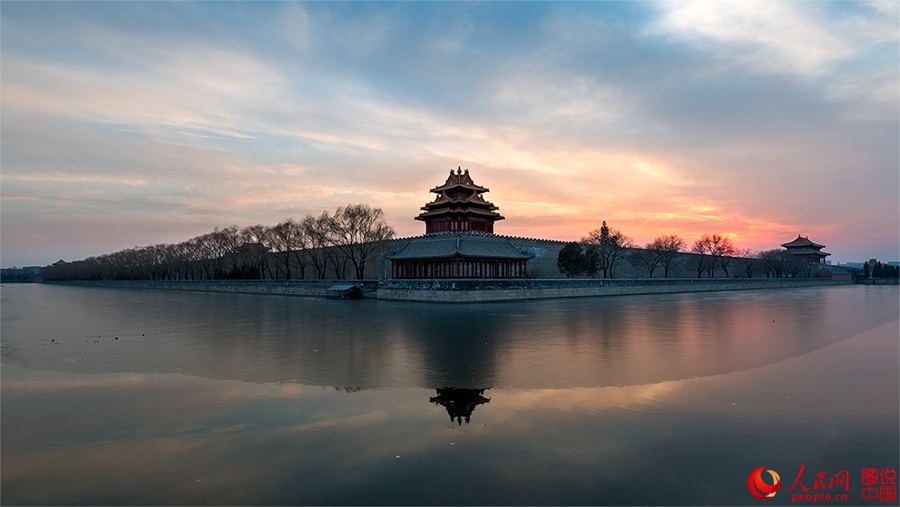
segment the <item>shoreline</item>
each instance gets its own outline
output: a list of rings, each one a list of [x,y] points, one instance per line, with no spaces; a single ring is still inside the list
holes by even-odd
[[[827,287],[852,285],[854,281],[839,281],[824,279],[670,279],[596,279],[450,280],[367,280],[361,281],[341,280],[238,280],[194,281],[99,281],[41,282],[46,284],[59,285],[230,293],[279,295],[313,297],[326,297],[326,290],[333,285],[356,285],[362,288],[365,298],[382,300],[460,304],[486,302],[516,301],[581,297],[597,297],[765,289],[812,287]]]

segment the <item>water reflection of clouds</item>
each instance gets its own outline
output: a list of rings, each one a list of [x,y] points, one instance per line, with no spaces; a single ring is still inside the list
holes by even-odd
[[[566,503],[662,503],[652,491],[681,491],[685,503],[721,503],[733,495],[727,481],[746,481],[748,462],[793,463],[808,456],[843,469],[897,445],[897,322],[850,339],[860,331],[896,319],[897,292],[863,287],[695,296],[682,295],[459,306],[364,303],[355,306],[292,298],[37,287],[69,309],[65,326],[43,323],[40,300],[32,300],[18,321],[5,319],[17,299],[4,299],[3,344],[19,351],[2,364],[4,500],[10,503],[411,503],[560,503],[550,492],[566,492]],[[483,390],[492,402],[477,406],[468,425],[449,421],[447,409],[430,401],[443,386]],[[72,338],[109,333],[130,338],[94,344]],[[172,308],[171,326],[159,327],[158,314]],[[446,477],[467,485],[464,490],[447,492]],[[685,490],[697,477],[718,478]],[[126,306],[115,306],[124,295],[136,298]],[[52,335],[63,344],[39,346]],[[65,358],[83,356],[92,361],[64,362]],[[95,306],[81,304],[88,293]]]
[[[619,387],[580,388],[552,390],[548,389],[530,390],[521,391],[517,390],[505,391],[503,395],[497,398],[496,404],[502,413],[509,411],[550,411],[558,413],[575,412],[589,414],[597,414],[613,410],[620,410],[632,408],[639,410],[641,406],[674,396],[683,386],[679,381],[671,381],[648,385]]]
[[[865,448],[885,439],[885,422],[897,420],[897,322],[837,344],[784,362],[738,373],[628,387],[484,391],[492,400],[475,411],[470,425],[450,423],[445,409],[430,402],[434,390],[397,388],[355,391],[287,384],[261,384],[174,375],[125,374],[99,377],[36,371],[3,365],[4,500],[46,503],[376,503],[375,494],[388,503],[442,503],[429,496],[450,476],[470,488],[441,497],[449,503],[504,503],[526,503],[535,497],[552,504],[554,490],[575,503],[656,503],[651,491],[680,491],[679,480],[721,476],[721,469],[746,476],[747,462],[760,459],[792,463],[810,456],[847,469],[856,461],[846,450],[852,444]],[[719,503],[735,493],[720,484],[703,483],[683,492],[690,503]],[[830,396],[840,397],[840,403],[828,404]]]
[[[208,378],[254,382],[374,388],[388,387],[551,388],[639,385],[736,371],[784,360],[850,337],[855,330],[883,322],[896,310],[896,293],[885,293],[887,300],[866,302],[871,295],[860,287],[709,294],[685,294],[520,302],[512,304],[440,305],[370,302],[356,304],[300,298],[99,289],[51,286],[15,292],[2,311],[22,314],[16,325],[4,323],[4,357],[35,368],[96,373],[136,372],[149,373],[177,372]],[[41,318],[49,305],[67,316],[64,326]],[[158,315],[165,315],[168,325],[162,329]],[[56,340],[52,346],[40,345],[51,338]],[[94,305],[83,305],[87,297]]]

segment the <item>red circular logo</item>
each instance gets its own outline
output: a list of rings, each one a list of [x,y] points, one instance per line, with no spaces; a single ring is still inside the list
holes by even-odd
[[[761,500],[767,500],[773,498],[780,487],[780,477],[778,473],[773,470],[767,470],[764,466],[756,469],[748,476],[748,488],[752,495]],[[769,473],[773,481],[773,484],[767,484],[763,479],[762,474],[764,470]]]

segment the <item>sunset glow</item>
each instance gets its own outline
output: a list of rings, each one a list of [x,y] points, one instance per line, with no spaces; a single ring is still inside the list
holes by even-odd
[[[1,124],[2,266],[43,265],[149,244],[180,241],[227,225],[273,224],[362,201],[382,208],[399,236],[422,235],[424,224],[413,219],[451,169],[466,168],[506,219],[495,226],[498,234],[576,241],[605,221],[643,245],[660,235],[677,234],[692,242],[704,233],[728,235],[742,249],[769,250],[802,234],[826,246],[833,262],[900,259],[900,15],[897,2],[695,2],[506,3],[239,3],[186,2],[51,3],[3,2]]]

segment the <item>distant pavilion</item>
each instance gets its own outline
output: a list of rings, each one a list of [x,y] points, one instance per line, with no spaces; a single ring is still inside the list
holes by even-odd
[[[487,188],[475,184],[467,171],[459,167],[455,173],[452,169],[446,182],[430,190],[438,196],[421,208],[422,212],[415,219],[425,222],[426,232],[424,236],[411,238],[396,251],[386,256],[391,262],[391,278],[438,279],[475,278],[482,279],[526,277],[526,262],[534,256],[513,245],[507,238],[494,235],[494,222],[505,218],[497,213],[498,207],[484,199],[481,194],[488,192]]]
[[[820,250],[826,246],[811,242],[808,237],[803,237],[799,235],[796,239],[788,243],[780,245],[785,248],[787,254],[810,263],[819,264],[826,262],[824,258],[832,254]]]

